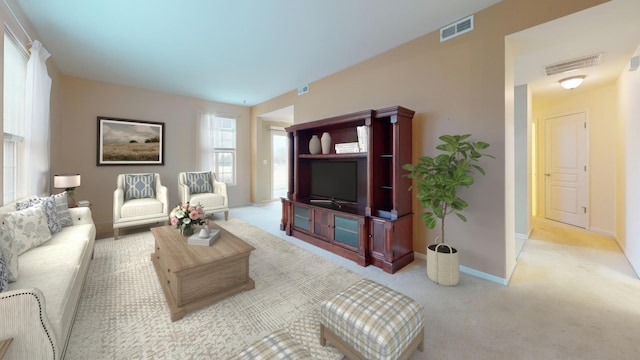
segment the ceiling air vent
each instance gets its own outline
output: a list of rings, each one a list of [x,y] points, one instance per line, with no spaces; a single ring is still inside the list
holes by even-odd
[[[445,41],[462,34],[474,30],[474,19],[473,14],[467,17],[447,26],[440,29],[440,40],[441,42]]]
[[[566,72],[585,68],[599,65],[601,61],[602,57],[602,53],[598,53],[600,54],[595,54],[551,65],[545,66],[544,70],[547,76]]]

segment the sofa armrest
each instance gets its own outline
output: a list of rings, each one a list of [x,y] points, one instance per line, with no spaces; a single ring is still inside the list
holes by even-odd
[[[228,206],[227,185],[226,183],[218,181],[214,179],[213,180],[213,185],[214,193],[223,196],[224,200],[224,206]]]
[[[89,207],[78,207],[74,208],[70,208],[69,210],[72,220],[72,225],[93,224],[94,222],[92,217],[92,213]]]
[[[115,190],[114,189],[113,200],[113,219],[114,223],[118,221],[121,217],[121,207],[123,206],[124,202],[124,190],[120,187]]]
[[[186,203],[190,201],[191,194],[190,193],[190,189],[187,185],[180,182],[178,184],[178,190],[179,200],[180,204]]]
[[[60,359],[61,355],[59,352],[57,340],[48,319],[44,295],[38,288],[28,288],[7,291],[0,293],[0,318],[2,322],[0,329],[0,339],[13,338],[13,342],[4,356],[11,359]]]
[[[163,205],[163,213],[168,216],[168,206],[169,208],[168,202],[168,198],[167,187],[165,186],[157,186],[156,189],[156,199],[162,203]]]

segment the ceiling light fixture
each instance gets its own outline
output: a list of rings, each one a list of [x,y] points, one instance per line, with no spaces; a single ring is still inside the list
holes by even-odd
[[[574,89],[581,85],[585,77],[586,76],[580,75],[582,76],[575,76],[567,78],[561,79],[559,82],[563,88],[567,89],[569,90]]]

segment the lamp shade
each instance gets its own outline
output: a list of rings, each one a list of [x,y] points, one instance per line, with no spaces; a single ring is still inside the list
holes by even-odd
[[[54,175],[54,188],[74,188],[80,186],[81,182],[81,178],[80,174],[62,174],[58,175]]]
[[[566,79],[561,79],[559,82],[563,88],[570,90],[570,89],[574,89],[581,85],[585,77],[586,76],[573,76],[575,77],[564,78]]]

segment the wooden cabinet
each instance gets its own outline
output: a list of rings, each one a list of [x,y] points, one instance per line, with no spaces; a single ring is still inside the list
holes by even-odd
[[[368,239],[368,245],[371,264],[381,268],[386,272],[393,273],[399,269],[410,263],[414,260],[413,252],[412,229],[412,214],[407,214],[395,220],[390,220],[377,217],[370,217]]]
[[[392,273],[413,261],[411,193],[408,189],[412,182],[404,176],[403,164],[411,162],[411,124],[414,112],[399,106],[376,110],[368,110],[296,125],[287,128],[290,145],[289,191],[286,198],[282,199],[281,231],[350,259],[364,266],[372,264]],[[321,136],[324,132],[330,133],[332,141],[331,148],[328,154],[310,154],[309,142],[313,135]],[[336,152],[336,144],[364,144],[353,152]]]

